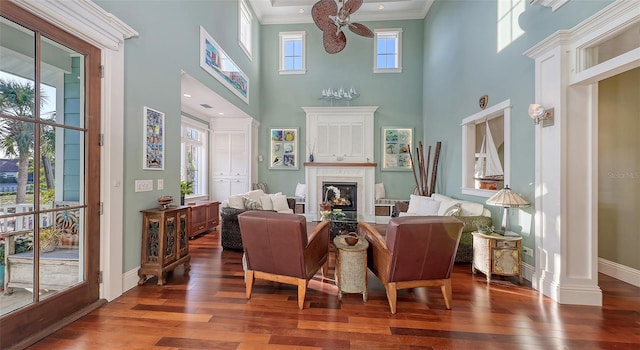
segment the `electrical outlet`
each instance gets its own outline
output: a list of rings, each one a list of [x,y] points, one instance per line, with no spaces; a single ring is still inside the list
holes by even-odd
[[[533,257],[533,249],[528,247],[524,247],[522,248],[523,254],[524,254],[528,256]]]
[[[135,192],[139,192],[152,191],[153,189],[153,180],[135,180]]]

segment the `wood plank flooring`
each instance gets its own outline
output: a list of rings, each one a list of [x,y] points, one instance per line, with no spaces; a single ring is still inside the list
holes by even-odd
[[[375,276],[369,275],[369,300],[364,304],[361,294],[347,294],[339,304],[335,285],[316,276],[309,284],[304,310],[297,310],[297,289],[293,286],[258,280],[254,286],[252,300],[246,301],[240,253],[221,250],[218,230],[191,241],[192,269],[189,276],[185,277],[181,266],[167,278],[168,285],[159,288],[152,280],[143,286],[134,288],[115,300],[33,345],[31,349],[279,349],[609,349],[640,349],[640,289],[600,274],[600,285],[604,292],[604,307],[559,305],[526,286],[519,286],[496,277],[489,286],[483,274],[473,275],[469,264],[456,264],[453,277],[453,309],[447,311],[439,288],[398,291],[398,312],[391,315],[383,287]]]

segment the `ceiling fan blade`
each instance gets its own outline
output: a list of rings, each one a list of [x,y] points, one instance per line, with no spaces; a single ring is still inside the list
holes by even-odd
[[[334,0],[321,0],[314,4],[311,11],[313,19],[315,23],[323,32],[327,25],[332,24],[333,20],[328,17],[331,15],[336,15],[338,11],[337,5]]]
[[[332,23],[323,30],[323,41],[324,47],[327,53],[333,54],[337,53],[341,51],[345,48],[346,44],[346,37],[343,31],[339,30],[335,24]]]
[[[374,37],[374,33],[367,27],[364,25],[360,23],[351,23],[349,24],[349,28],[353,33],[366,37],[370,37],[370,38]]]
[[[347,11],[348,15],[353,13],[359,9],[363,3],[363,0],[348,0],[344,3],[343,8]]]

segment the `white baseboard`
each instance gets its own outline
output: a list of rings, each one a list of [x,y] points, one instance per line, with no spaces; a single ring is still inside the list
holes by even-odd
[[[123,293],[137,286],[139,278],[138,273],[139,267],[134,268],[128,271],[123,274]]]
[[[635,286],[640,288],[640,271],[605,259],[599,258],[598,261],[598,268],[599,272]]]

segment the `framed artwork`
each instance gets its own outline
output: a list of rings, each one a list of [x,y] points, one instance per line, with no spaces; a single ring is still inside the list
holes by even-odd
[[[208,73],[218,80],[246,103],[249,104],[249,79],[225,52],[220,46],[205,30],[201,25],[200,28],[200,66]]]
[[[164,113],[145,106],[144,109],[144,123],[143,130],[144,134],[143,141],[143,170],[164,170]]]
[[[299,135],[298,128],[272,128],[270,131],[270,158],[269,169],[296,170],[299,168],[299,162],[298,143]]]
[[[413,133],[413,128],[382,127],[382,166],[381,170],[387,170],[400,171],[411,170],[412,166],[411,163],[410,150],[412,149],[413,141],[412,135]]]

